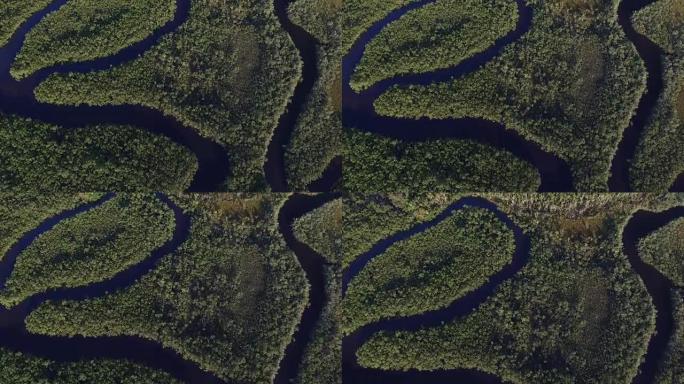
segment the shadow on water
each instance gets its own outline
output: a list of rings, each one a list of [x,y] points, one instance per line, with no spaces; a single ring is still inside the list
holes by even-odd
[[[217,376],[200,368],[198,364],[184,358],[172,349],[164,347],[159,343],[135,336],[76,337],[38,335],[29,333],[25,326],[25,319],[40,305],[49,301],[84,300],[103,296],[126,288],[156,267],[161,258],[177,250],[188,238],[191,225],[190,218],[165,195],[156,194],[174,213],[175,225],[173,237],[163,245],[153,251],[149,257],[140,263],[117,274],[108,280],[81,287],[52,289],[32,296],[14,307],[7,309],[0,307],[0,347],[61,362],[73,362],[97,358],[124,359],[150,367],[162,370],[187,383],[226,383]],[[285,384],[296,378],[306,347],[310,341],[326,300],[325,278],[324,267],[327,261],[307,245],[295,238],[292,228],[294,220],[336,198],[338,194],[326,194],[310,195],[294,194],[286,201],[278,215],[279,228],[289,248],[294,252],[306,275],[309,285],[309,303],[302,316],[297,329],[281,361],[274,383]],[[114,194],[109,194],[96,201],[61,213],[46,220],[35,229],[26,233],[7,253],[0,264],[0,282],[3,286],[10,274],[18,256],[42,234],[50,230],[59,223],[100,206],[113,198]]]
[[[343,156],[338,156],[333,158],[321,177],[313,182],[308,187],[309,192],[330,192],[338,190],[342,187],[343,168]]]
[[[73,64],[61,64],[41,70],[22,80],[16,80],[10,74],[10,68],[25,39],[27,33],[31,30],[47,15],[65,4],[67,0],[56,0],[44,9],[36,13],[15,32],[8,44],[0,48],[0,112],[24,117],[68,128],[77,128],[100,124],[114,124],[131,125],[149,132],[163,135],[172,141],[186,148],[194,154],[198,162],[198,168],[189,190],[208,192],[222,189],[229,175],[230,168],[228,154],[222,146],[202,136],[195,130],[182,124],[178,120],[155,109],[137,105],[111,105],[99,107],[86,105],[70,106],[50,105],[37,101],[34,94],[34,89],[51,74],[76,72],[82,73],[109,68],[135,59],[155,45],[164,36],[174,31],[188,18],[190,10],[190,0],[177,0],[177,8],[173,19],[145,39],[128,47],[109,57]]]
[[[49,301],[82,300],[103,296],[126,288],[155,268],[160,259],[176,250],[188,239],[191,223],[189,217],[165,195],[157,194],[158,198],[174,211],[175,227],[172,238],[151,253],[149,257],[138,264],[118,273],[108,280],[81,287],[52,289],[45,292],[37,293],[16,306],[8,309],[0,308],[0,346],[9,350],[49,359],[60,362],[74,362],[97,358],[124,359],[150,367],[160,369],[185,382],[192,383],[225,383],[221,379],[210,373],[201,369],[197,364],[181,357],[178,353],[155,342],[136,336],[76,337],[38,335],[29,333],[25,326],[25,320],[29,314],[42,304]],[[19,254],[37,238],[59,222],[94,208],[111,199],[112,195],[108,195],[94,203],[84,205],[76,209],[65,212],[43,222],[37,229],[27,233],[10,251]],[[8,265],[3,265],[3,284],[9,274],[7,270]],[[11,264],[4,260],[3,264]]]
[[[404,75],[382,81],[363,91],[357,93],[350,87],[350,80],[354,70],[360,61],[367,45],[382,29],[408,12],[434,2],[434,0],[423,0],[401,7],[373,25],[359,37],[343,60],[343,112],[344,126],[404,141],[417,142],[435,139],[467,139],[508,151],[537,168],[541,178],[540,191],[573,191],[571,170],[566,162],[554,154],[544,150],[539,145],[524,138],[516,132],[506,128],[502,123],[476,118],[444,119],[440,120],[397,118],[377,115],[373,105],[374,101],[392,86],[425,85],[461,77],[477,70],[500,54],[504,48],[522,37],[531,27],[533,18],[532,9],[522,0],[516,0],[519,15],[516,30],[497,40],[493,46],[465,60],[456,66],[427,73]]]
[[[659,97],[662,93],[663,85],[663,76],[662,59],[665,53],[660,47],[636,31],[631,21],[631,16],[637,11],[654,2],[656,0],[621,0],[618,9],[618,21],[627,37],[633,44],[644,63],[648,72],[647,89],[641,98],[636,111],[628,127],[624,130],[622,139],[612,161],[609,183],[610,192],[630,192],[629,169],[631,160],[634,156],[637,146]]]
[[[684,192],[684,172],[677,177],[677,178],[673,184],[670,189],[670,192]]]
[[[668,278],[655,268],[641,260],[638,250],[638,244],[640,240],[656,230],[679,218],[684,217],[684,206],[679,206],[665,211],[656,213],[644,211],[639,211],[632,215],[624,229],[622,237],[623,249],[632,267],[641,278],[651,298],[656,310],[656,332],[651,336],[645,356],[640,366],[640,373],[633,379],[632,384],[649,384],[654,382],[658,366],[661,361],[673,332],[673,308],[671,294],[675,286]]]
[[[285,239],[287,245],[295,254],[306,275],[309,286],[308,295],[309,302],[301,317],[298,327],[290,343],[287,347],[278,372],[273,382],[275,384],[287,384],[293,382],[297,375],[306,347],[311,340],[316,326],[326,302],[325,266],[327,262],[324,257],[302,242],[295,237],[292,226],[295,220],[337,198],[338,194],[321,194],[315,195],[293,194],[285,203],[279,212],[278,218],[279,230]]]
[[[405,372],[364,368],[357,363],[356,352],[370,337],[378,332],[414,331],[427,327],[435,327],[453,321],[470,313],[492,296],[499,285],[520,271],[527,262],[530,249],[530,238],[507,216],[497,208],[495,204],[485,199],[472,197],[466,197],[448,207],[434,219],[393,235],[379,242],[353,262],[345,271],[343,278],[343,293],[347,290],[350,281],[372,260],[383,253],[392,245],[416,235],[440,223],[449,217],[456,211],[465,207],[478,207],[493,212],[514,234],[516,246],[515,252],[510,263],[498,272],[490,277],[487,283],[456,300],[448,307],[412,316],[388,319],[369,324],[357,330],[343,339],[343,383],[348,384],[369,384],[392,383],[396,384],[423,383],[452,383],[456,382],[481,383],[500,383],[501,379],[494,375],[471,369],[458,369],[427,371],[412,370]]]

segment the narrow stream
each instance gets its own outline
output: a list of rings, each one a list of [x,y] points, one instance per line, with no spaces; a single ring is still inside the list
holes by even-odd
[[[156,109],[138,105],[110,105],[98,107],[84,105],[74,106],[63,106],[42,103],[35,99],[34,91],[37,86],[52,74],[65,73],[84,73],[106,69],[134,60],[154,46],[164,36],[174,31],[188,19],[191,7],[191,0],[178,0],[174,18],[145,39],[126,48],[111,56],[77,63],[61,64],[41,70],[20,81],[13,78],[9,71],[29,32],[47,15],[63,6],[67,0],[55,0],[49,6],[33,15],[13,35],[10,41],[0,49],[0,112],[24,117],[68,128],[79,128],[91,125],[104,124],[130,125],[152,133],[163,135],[175,143],[186,148],[194,154],[198,162],[198,169],[189,190],[195,192],[209,192],[222,190],[225,183],[230,176],[229,156],[225,148],[176,119]],[[281,116],[270,143],[264,168],[267,180],[273,191],[282,192],[288,190],[285,171],[284,154],[299,116],[318,76],[316,61],[316,41],[312,36],[289,20],[287,9],[290,0],[273,0],[276,14],[282,26],[294,42],[303,60],[302,80],[298,85],[285,113]],[[319,181],[310,186],[313,191],[335,184],[341,177],[341,169],[334,161]]]
[[[656,310],[656,331],[651,337],[645,357],[640,366],[640,372],[633,380],[632,384],[650,384],[654,382],[658,366],[663,357],[670,339],[673,333],[673,320],[671,293],[675,287],[673,283],[657,269],[643,261],[638,252],[638,244],[640,240],[656,230],[679,218],[684,217],[684,206],[680,206],[658,213],[650,212],[641,210],[632,215],[623,231],[623,249],[632,267],[639,275],[646,287]]]
[[[229,175],[230,168],[228,154],[222,146],[202,136],[195,130],[182,124],[178,120],[155,109],[137,105],[124,105],[96,107],[83,105],[75,106],[61,106],[42,103],[36,100],[33,90],[51,74],[75,72],[82,73],[109,68],[133,60],[156,44],[165,35],[174,31],[187,20],[190,10],[190,0],[177,0],[177,8],[173,19],[141,42],[132,45],[109,57],[71,64],[62,64],[41,70],[19,82],[10,75],[9,70],[28,33],[48,14],[58,9],[65,4],[67,0],[56,0],[44,9],[36,13],[15,32],[8,44],[0,48],[0,112],[24,117],[68,128],[77,128],[100,124],[114,124],[131,125],[149,132],[163,135],[192,152],[198,160],[198,169],[189,190],[206,192],[220,190]]]
[[[173,350],[153,341],[134,336],[94,337],[72,337],[50,336],[31,334],[26,330],[25,321],[31,312],[47,301],[83,300],[102,296],[124,289],[155,268],[161,258],[175,251],[188,238],[191,225],[190,218],[166,196],[158,194],[158,198],[174,211],[176,225],[172,239],[153,251],[147,259],[105,281],[81,287],[54,289],[34,295],[11,309],[0,308],[0,346],[11,350],[62,362],[72,362],[98,358],[125,359],[153,368],[162,370],[187,383],[216,384],[225,382],[215,375],[200,368],[198,364],[186,359]],[[327,262],[324,258],[294,236],[292,225],[294,220],[338,197],[333,194],[306,195],[294,194],[286,201],[278,215],[279,229],[290,249],[294,252],[306,275],[309,285],[309,302],[291,342],[287,348],[274,381],[277,384],[286,384],[295,379],[307,345],[310,341],[326,300],[324,267]],[[0,286],[3,286],[10,274],[18,256],[42,234],[50,230],[58,223],[98,207],[113,198],[115,194],[108,194],[97,201],[63,212],[44,221],[36,228],[28,232],[17,241],[0,262]]]
[[[663,76],[662,59],[665,53],[660,47],[635,30],[631,20],[632,14],[657,0],[621,0],[618,9],[618,21],[627,37],[634,45],[645,65],[648,73],[647,86],[646,92],[642,95],[635,114],[632,119],[629,126],[624,130],[622,139],[612,161],[611,170],[611,176],[609,180],[609,190],[615,192],[625,192],[630,191],[629,171],[630,163],[634,156],[637,146],[662,92],[663,88]]]
[[[343,292],[346,292],[349,282],[374,258],[382,254],[393,244],[416,235],[440,223],[449,217],[456,211],[467,206],[482,208],[494,213],[514,234],[516,246],[511,262],[498,272],[490,277],[487,283],[456,300],[448,307],[412,316],[388,319],[369,324],[357,330],[343,339],[343,383],[348,384],[384,383],[403,384],[428,383],[498,383],[502,381],[497,376],[476,370],[463,369],[425,371],[412,370],[407,372],[372,369],[361,367],[356,361],[356,352],[372,335],[380,331],[396,332],[401,330],[412,331],[427,327],[434,327],[453,321],[470,313],[493,295],[499,285],[522,269],[529,257],[530,241],[528,237],[511,219],[498,209],[494,203],[482,198],[468,197],[459,200],[448,207],[434,219],[393,235],[379,242],[368,251],[355,260],[346,270],[343,277]]]
[[[516,0],[519,14],[516,30],[497,40],[494,45],[453,67],[426,73],[399,76],[377,83],[368,89],[357,94],[350,86],[350,78],[361,59],[368,43],[385,27],[410,11],[434,2],[436,0],[422,0],[397,9],[373,25],[359,37],[343,60],[343,112],[344,126],[378,134],[382,136],[410,142],[418,142],[434,139],[467,139],[508,151],[536,167],[540,174],[541,182],[540,191],[573,191],[571,171],[567,163],[553,153],[543,150],[541,146],[524,138],[516,132],[506,128],[502,123],[476,118],[468,118],[435,120],[425,118],[416,120],[412,119],[381,116],[376,113],[373,103],[380,95],[393,86],[425,85],[437,82],[444,82],[454,78],[462,77],[477,70],[500,54],[505,47],[522,37],[531,27],[533,18],[532,9],[524,0]]]
[[[163,257],[173,252],[187,239],[190,229],[190,218],[166,196],[158,194],[158,198],[173,210],[176,224],[172,238],[160,247],[154,250],[147,259],[136,265],[118,273],[108,280],[80,287],[52,289],[32,296],[13,308],[7,309],[0,307],[0,346],[7,349],[60,362],[73,362],[97,358],[124,359],[150,367],[162,370],[185,382],[212,384],[225,383],[214,375],[201,369],[197,364],[185,359],[172,349],[164,347],[160,344],[140,337],[130,336],[98,337],[86,337],[48,336],[32,334],[26,330],[25,319],[35,308],[48,301],[81,300],[98,297],[124,289],[152,270]],[[43,222],[39,227],[25,235],[12,249],[18,255],[37,238],[59,222],[99,206],[110,199],[113,195],[108,195],[94,203],[85,205],[73,210],[67,211]],[[3,259],[3,286],[13,262]]]
[[[279,229],[289,247],[295,254],[305,273],[310,286],[308,291],[309,302],[301,317],[298,328],[286,350],[283,358],[280,363],[280,368],[273,382],[275,384],[287,384],[296,379],[300,365],[302,361],[306,347],[309,343],[326,302],[325,267],[327,263],[324,257],[302,242],[295,237],[292,226],[296,219],[338,197],[336,194],[322,194],[314,195],[294,194],[285,202],[278,215]]]

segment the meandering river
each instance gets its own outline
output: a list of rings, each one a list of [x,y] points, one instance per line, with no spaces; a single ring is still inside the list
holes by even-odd
[[[195,129],[156,109],[138,105],[76,106],[56,105],[39,102],[34,95],[34,89],[50,75],[61,73],[84,73],[106,69],[134,60],[159,42],[162,37],[177,30],[190,16],[191,0],[176,0],[176,9],[173,19],[146,38],[108,57],[76,63],[62,64],[43,69],[22,80],[16,80],[10,74],[10,68],[22,46],[27,34],[47,15],[63,6],[68,0],[55,0],[47,7],[33,15],[17,29],[7,44],[0,48],[0,112],[24,117],[68,128],[77,128],[101,124],[130,125],[149,132],[165,136],[173,142],[186,148],[197,158],[198,169],[188,190],[195,192],[207,192],[220,191],[230,175],[229,155],[223,146],[202,135]],[[287,109],[280,119],[270,143],[264,170],[271,189],[275,191],[287,191],[287,185],[284,160],[284,152],[291,138],[295,125],[318,74],[316,66],[316,41],[304,30],[290,22],[286,9],[291,0],[274,0],[275,11],[282,26],[291,37],[300,53],[304,63],[302,82],[298,85]],[[338,162],[333,162],[320,180],[312,185],[312,190],[325,191],[341,177],[341,167]]]

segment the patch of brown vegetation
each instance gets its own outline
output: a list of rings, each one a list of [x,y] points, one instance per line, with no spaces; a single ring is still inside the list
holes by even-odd
[[[230,218],[257,218],[263,211],[265,200],[263,195],[244,196],[240,194],[223,194],[214,201],[213,211],[216,215],[217,219]]]
[[[603,231],[606,221],[606,215],[601,213],[593,216],[574,218],[560,218],[558,224],[561,232],[564,237],[576,238],[589,237],[596,237]]]
[[[574,85],[571,90],[573,99],[578,103],[589,107],[594,104],[594,100],[597,95],[596,93],[600,83],[605,75],[605,61],[600,43],[597,38],[592,39],[586,39],[579,42],[576,48],[577,67],[578,75]]]
[[[670,6],[670,11],[668,14],[670,17],[670,21],[675,24],[680,24],[678,23],[684,22],[684,0],[675,0],[670,2],[671,8]]]
[[[329,96],[330,105],[335,112],[342,112],[342,81],[341,70],[337,70],[334,78],[330,83],[329,81],[327,92]]]
[[[680,87],[677,98],[675,106],[676,111],[679,118],[681,122],[684,122],[684,78],[680,83]]]
[[[565,11],[594,11],[600,9],[604,5],[602,0],[555,0],[559,7],[561,9]]]

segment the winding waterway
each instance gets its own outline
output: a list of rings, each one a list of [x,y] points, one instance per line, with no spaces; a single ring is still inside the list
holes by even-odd
[[[629,171],[630,163],[634,157],[637,146],[663,90],[663,74],[662,59],[665,53],[661,48],[646,37],[638,33],[632,24],[631,17],[638,11],[657,0],[622,0],[618,8],[618,21],[623,29],[626,36],[633,44],[646,67],[648,74],[646,92],[642,95],[635,113],[629,125],[623,132],[621,141],[612,161],[611,170],[611,176],[609,180],[609,189],[614,192],[625,192],[630,191]]]
[[[419,142],[434,139],[466,139],[505,150],[536,167],[541,177],[540,191],[573,191],[571,171],[567,163],[555,154],[544,150],[539,145],[524,138],[514,130],[507,129],[502,123],[476,118],[442,119],[414,119],[383,116],[376,113],[373,103],[379,96],[393,86],[425,85],[437,82],[444,82],[454,78],[462,77],[477,70],[500,54],[503,48],[522,37],[531,27],[533,18],[532,9],[524,0],[516,0],[519,16],[516,29],[505,36],[497,40],[494,45],[452,67],[431,72],[399,76],[376,83],[371,87],[358,93],[353,90],[350,85],[351,76],[361,59],[368,43],[379,34],[382,29],[408,12],[434,2],[436,0],[422,0],[397,9],[375,23],[358,38],[343,60],[343,112],[344,126],[354,128],[392,138],[410,142]]]
[[[527,263],[530,247],[529,237],[507,216],[497,208],[495,204],[483,198],[468,197],[459,200],[448,207],[432,220],[417,225],[405,231],[400,232],[377,243],[367,252],[360,256],[345,270],[343,278],[343,292],[346,292],[349,282],[372,260],[386,251],[389,247],[398,242],[407,239],[440,223],[449,217],[456,211],[467,206],[486,209],[495,214],[514,234],[516,246],[511,262],[489,278],[488,282],[458,299],[445,308],[407,317],[385,319],[362,327],[343,339],[343,380],[344,384],[387,383],[399,384],[471,382],[482,383],[501,383],[498,377],[478,370],[464,369],[426,371],[413,370],[406,372],[381,370],[362,367],[357,363],[356,352],[372,335],[380,331],[414,331],[424,327],[434,327],[469,314],[491,296],[500,284],[514,275]]]
[[[379,242],[353,262],[345,272],[343,279],[343,293],[351,280],[374,258],[382,254],[393,244],[416,235],[448,218],[456,210],[468,205],[484,208],[495,213],[515,234],[516,248],[512,262],[497,273],[484,285],[454,302],[446,308],[407,317],[385,319],[362,327],[343,339],[343,382],[351,384],[390,383],[402,384],[417,383],[443,384],[456,382],[479,383],[500,383],[501,379],[494,375],[470,369],[462,369],[427,371],[412,370],[405,372],[364,368],[357,363],[356,352],[370,337],[379,332],[414,331],[422,328],[439,326],[470,313],[490,297],[501,283],[515,274],[526,264],[529,257],[530,241],[526,234],[492,203],[481,198],[464,198],[453,204],[433,219],[397,233]],[[673,333],[673,325],[671,293],[675,285],[658,270],[642,261],[637,248],[639,241],[649,234],[678,218],[684,217],[684,206],[679,206],[658,213],[641,210],[634,213],[628,221],[622,233],[623,251],[632,267],[644,283],[656,310],[656,332],[652,335],[638,374],[633,380],[633,384],[653,384],[658,365],[662,360],[668,343]]]
[[[0,346],[11,350],[62,362],[73,362],[97,358],[124,359],[150,367],[162,370],[187,383],[226,383],[217,376],[200,368],[198,364],[184,358],[173,350],[153,341],[133,336],[95,337],[67,337],[38,335],[27,332],[24,321],[36,308],[47,301],[82,300],[101,296],[124,289],[152,270],[163,257],[173,252],[187,240],[191,226],[190,217],[165,195],[157,194],[158,198],[174,211],[175,225],[173,237],[142,262],[117,274],[108,280],[81,287],[53,289],[36,294],[10,309],[0,308]],[[327,262],[322,256],[294,236],[292,225],[296,219],[338,197],[334,194],[303,195],[294,193],[284,204],[278,214],[278,227],[288,246],[295,254],[306,275],[309,285],[308,304],[301,317],[298,327],[281,360],[274,384],[288,384],[296,378],[306,347],[310,341],[326,301],[325,277],[324,268]],[[39,237],[61,222],[98,207],[113,198],[115,194],[107,194],[98,200],[58,214],[45,220],[33,230],[27,232],[13,245],[0,262],[0,288],[4,286],[11,273],[19,255]]]
[[[191,0],[177,0],[174,18],[141,42],[133,44],[111,56],[77,63],[61,64],[43,69],[22,80],[15,80],[10,73],[10,69],[28,33],[47,15],[63,6],[67,0],[57,0],[33,15],[17,29],[7,44],[0,48],[0,112],[24,117],[68,128],[78,128],[100,124],[113,124],[130,125],[149,132],[162,135],[192,152],[197,159],[198,169],[189,188],[192,192],[209,192],[221,190],[230,175],[229,155],[223,146],[199,134],[199,132],[176,119],[158,110],[139,105],[75,106],[55,105],[39,102],[34,95],[34,89],[50,75],[61,73],[84,73],[106,69],[134,60],[153,46],[164,36],[174,31],[188,19],[191,6]],[[294,42],[303,60],[302,82],[298,85],[285,113],[281,117],[270,142],[264,169],[266,177],[273,191],[287,191],[284,158],[284,151],[291,138],[296,122],[317,77],[316,58],[316,41],[304,30],[290,22],[287,12],[288,0],[274,0],[275,11],[282,26]],[[335,183],[341,176],[341,169],[333,163],[319,181],[312,185],[312,189],[324,188]]]
[[[284,357],[280,363],[280,368],[273,382],[275,384],[287,384],[295,381],[306,347],[310,341],[327,300],[326,293],[325,273],[326,259],[311,248],[297,239],[294,234],[292,225],[296,219],[333,200],[339,196],[335,194],[323,194],[313,195],[293,194],[280,209],[278,219],[279,229],[290,249],[295,253],[301,266],[305,273],[309,284],[308,297],[309,302],[301,317],[298,328],[286,350]]]
[[[343,64],[343,78],[344,122],[345,126],[408,142],[418,142],[433,139],[469,139],[508,151],[537,168],[542,180],[539,192],[562,191],[573,191],[572,176],[569,166],[564,160],[499,123],[476,118],[446,119],[442,120],[397,118],[377,115],[373,106],[375,100],[392,86],[427,85],[461,77],[477,70],[500,53],[504,47],[517,40],[528,31],[532,23],[532,9],[522,0],[516,0],[520,17],[515,30],[499,40],[488,49],[452,67],[424,73],[398,76],[378,82],[371,87],[358,93],[351,88],[350,79],[361,59],[368,43],[379,34],[382,29],[408,12],[434,2],[434,0],[423,0],[397,9],[374,24],[359,37],[345,58]],[[627,37],[635,46],[648,71],[647,88],[629,125],[624,131],[611,165],[610,191],[629,191],[629,165],[650,116],[663,89],[662,68],[663,50],[644,36],[636,32],[631,22],[631,15],[656,0],[622,0],[618,8],[618,20]],[[672,187],[672,191],[684,190],[684,175],[680,175]]]
[[[656,230],[679,218],[684,217],[684,205],[661,212],[650,212],[642,210],[634,213],[623,230],[623,249],[633,269],[637,272],[644,283],[656,310],[656,331],[651,337],[644,360],[641,364],[639,373],[633,380],[633,384],[649,384],[654,382],[658,366],[661,361],[673,332],[673,307],[671,294],[675,286],[667,277],[654,267],[644,262],[641,258],[638,251],[638,244],[640,240]]]
[[[36,335],[28,332],[25,326],[25,320],[30,313],[43,303],[48,301],[81,300],[98,297],[124,289],[152,270],[163,257],[175,251],[188,237],[191,223],[189,217],[165,195],[157,194],[158,198],[174,212],[175,226],[172,238],[151,253],[149,257],[132,267],[118,273],[108,280],[80,287],[53,289],[33,295],[16,306],[9,309],[0,307],[0,346],[7,349],[60,362],[75,362],[95,358],[124,359],[167,372],[178,379],[190,383],[225,383],[214,375],[201,369],[197,364],[185,359],[172,349],[164,347],[160,344],[140,337],[130,336],[96,337],[76,337]],[[27,233],[15,244],[2,261],[0,268],[3,286],[12,269],[17,256],[42,234],[54,227],[57,223],[97,207],[113,197],[108,195],[94,203],[87,204],[72,210],[66,211],[45,221],[35,229]]]

